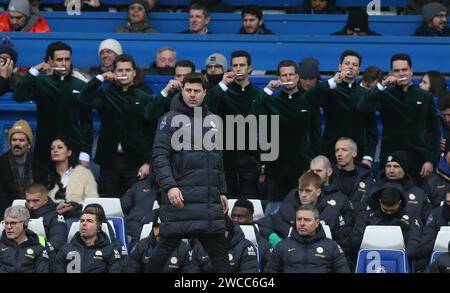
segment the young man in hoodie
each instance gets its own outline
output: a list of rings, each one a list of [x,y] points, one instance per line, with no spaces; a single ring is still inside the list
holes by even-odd
[[[8,10],[0,15],[0,32],[50,32],[51,30],[43,16],[41,16],[38,9],[31,6],[28,0],[11,0],[8,6]]]

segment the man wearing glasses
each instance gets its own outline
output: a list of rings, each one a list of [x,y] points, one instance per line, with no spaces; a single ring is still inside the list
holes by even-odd
[[[49,258],[45,244],[42,244],[38,236],[33,232],[27,229],[30,215],[26,207],[20,206],[12,206],[5,211],[3,224],[4,230],[0,239],[0,272],[7,273],[49,273]]]

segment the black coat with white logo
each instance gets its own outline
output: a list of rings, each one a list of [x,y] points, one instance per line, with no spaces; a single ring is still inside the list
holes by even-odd
[[[81,237],[79,232],[76,233],[70,243],[64,245],[57,255],[53,269],[54,272],[59,273],[71,272],[92,273],[120,273],[122,268],[121,255],[119,249],[115,249],[108,237],[103,231],[100,231],[93,246],[86,246]]]
[[[157,244],[152,232],[151,235],[139,241],[133,249],[127,263],[126,267],[124,268],[124,272],[129,273],[144,273],[149,272],[148,270],[151,260],[152,254]],[[192,252],[190,246],[182,240],[178,247],[173,252],[163,269],[162,273],[187,273],[192,272],[191,264],[192,256]]]
[[[38,237],[35,233],[27,229],[25,233],[27,240],[19,245],[14,241],[7,238],[5,231],[4,230],[0,242],[0,273],[49,273],[49,258],[47,249],[40,244]]]
[[[446,176],[443,174],[441,175],[434,173],[429,176],[425,177],[423,185],[423,189],[428,197],[433,207],[438,207],[445,198],[447,189],[450,185],[450,181],[448,181],[442,176]]]
[[[155,139],[153,151],[153,166],[157,174],[162,191],[160,216],[161,220],[160,232],[162,237],[172,237],[187,238],[194,237],[199,234],[223,234],[225,230],[225,223],[223,217],[223,209],[221,204],[220,195],[226,195],[226,185],[221,151],[215,150],[208,150],[202,145],[195,145],[200,135],[193,126],[203,121],[194,120],[194,109],[188,107],[184,102],[181,95],[177,95],[172,99],[171,111],[161,118]],[[174,187],[179,187],[184,199],[182,208],[173,207],[168,199],[167,192]],[[216,132],[220,136],[220,130],[218,125],[212,121],[205,126],[200,126],[202,138]],[[183,148],[178,151],[174,150],[171,143],[172,137],[176,133],[183,141]],[[172,121],[175,117],[187,119],[189,123],[172,126]],[[203,119],[208,113],[205,102],[202,107]]]
[[[370,197],[368,203],[371,210],[363,211],[358,214],[352,231],[351,238],[352,246],[355,253],[359,250],[361,245],[366,226],[372,225],[381,226],[399,226],[401,227],[409,258],[416,259],[421,257],[422,253],[420,245],[422,230],[419,219],[408,213],[407,206],[407,198],[400,184],[392,182],[387,182],[378,189],[373,192]],[[379,200],[382,190],[387,187],[391,187],[401,191],[403,198],[400,207],[397,212],[389,216],[382,212],[380,207]]]
[[[139,240],[142,228],[144,224],[143,219],[147,216],[152,213],[153,205],[157,198],[159,192],[159,188],[156,183],[154,175],[150,175],[146,180],[140,181],[133,185],[120,199],[122,208],[126,216],[126,224],[127,234],[132,237],[131,246],[134,246]]]
[[[339,170],[337,165],[333,165],[333,177],[334,183],[340,191],[347,195],[348,198],[351,202],[356,212],[366,209],[363,200],[365,194],[375,182],[374,178],[373,178],[371,169],[364,165],[358,162],[355,162],[355,182],[353,186],[343,186],[344,184],[339,175]],[[351,192],[347,194],[343,190],[351,190]]]
[[[233,227],[233,232],[229,234],[227,240],[229,249],[228,250],[228,255],[232,273],[255,273],[259,272],[259,268],[257,255],[255,247],[249,240],[245,239],[244,235],[239,225],[235,224]],[[208,273],[213,271],[211,267],[211,261],[206,251],[198,239],[196,239],[190,242],[193,249],[192,257],[193,265],[196,270],[195,272]]]
[[[420,187],[416,186],[412,178],[408,175],[399,180],[389,180],[386,176],[383,170],[378,176],[375,185],[369,190],[368,194],[371,194],[382,186],[387,182],[393,182],[401,184],[406,197],[405,198],[407,202],[406,209],[408,213],[421,221],[421,223],[426,223],[428,216],[432,211],[432,207],[428,198],[424,191]]]
[[[435,209],[429,216],[423,229],[422,245],[421,246],[425,256],[427,257],[431,256],[436,238],[439,231],[442,226],[450,226],[450,208],[445,202],[443,205]]]
[[[296,229],[293,229],[291,236],[283,240],[274,250],[265,271],[271,273],[277,273],[281,272],[286,273],[350,273],[350,271],[345,255],[340,247],[334,240],[326,238],[322,225],[319,225],[314,236],[305,236],[299,235]]]
[[[59,215],[56,211],[56,205],[50,198],[47,203],[41,207],[35,210],[30,210],[31,218],[43,218],[43,223],[46,235],[47,242],[50,242],[53,247],[57,252],[67,241],[67,232],[68,234],[66,223],[63,215]]]
[[[295,227],[296,210],[301,206],[297,188],[291,190],[285,198],[278,212],[268,217],[270,220],[264,218],[258,222],[261,228],[261,232],[264,237],[268,238],[271,233],[275,233],[280,237],[285,239],[288,235],[291,227]],[[322,193],[317,200],[316,207],[319,212],[321,222],[329,226],[333,237],[345,250],[349,245],[348,240],[348,236],[350,232],[350,227],[346,225],[347,224],[337,208],[331,205],[329,205],[323,195]]]
[[[347,225],[351,227],[354,223],[354,209],[352,204],[348,197],[340,191],[332,177],[331,176],[329,184],[322,186],[322,195],[324,195],[324,198],[329,205],[337,208],[343,217]]]

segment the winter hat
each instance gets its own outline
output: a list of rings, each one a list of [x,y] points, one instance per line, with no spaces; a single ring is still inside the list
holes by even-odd
[[[224,55],[223,55],[219,53],[213,53],[215,54],[211,54],[206,60],[206,62],[205,67],[206,67],[211,64],[219,65],[223,67],[224,72],[227,72],[227,61]]]
[[[317,78],[320,76],[319,67],[319,63],[317,59],[313,58],[305,58],[300,61],[299,66],[299,74],[300,78],[307,79],[312,79]]]
[[[139,4],[144,7],[146,15],[148,12],[149,14],[150,8],[150,7],[147,1],[145,0],[132,0],[129,5],[130,6],[137,3],[138,4]]]
[[[408,171],[408,159],[407,155],[405,151],[398,151],[391,153],[387,158],[386,164],[389,162],[395,162],[399,164],[402,168],[405,173]]]
[[[353,10],[350,10],[349,13],[345,28],[357,32],[367,32],[369,31],[368,18],[367,12],[364,10],[357,9]]]
[[[16,11],[21,13],[28,17],[31,15],[31,10],[29,2],[29,0],[11,0],[8,6],[8,11]]]
[[[447,10],[445,6],[440,3],[434,2],[432,3],[430,3],[423,6],[422,10],[422,14],[424,22],[427,23],[432,20],[433,16],[434,17],[441,12],[447,12]]]
[[[11,56],[11,58],[14,62],[15,65],[16,63],[18,58],[18,54],[14,48],[14,47],[9,37],[3,37],[0,44],[0,54],[7,54]]]
[[[100,45],[98,50],[98,54],[100,57],[100,52],[104,49],[108,49],[114,52],[118,55],[121,55],[123,52],[121,45],[117,40],[113,39],[105,39],[107,40],[103,40]]]
[[[18,133],[24,133],[27,138],[30,144],[33,140],[33,136],[31,128],[26,120],[19,120],[14,123],[14,125],[9,129],[8,136],[8,140],[11,141],[11,138],[13,134]]]

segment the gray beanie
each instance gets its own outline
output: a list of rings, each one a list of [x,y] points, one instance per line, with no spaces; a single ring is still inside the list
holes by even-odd
[[[8,6],[8,11],[16,11],[21,13],[28,17],[31,15],[31,10],[29,2],[29,0],[11,0]]]
[[[434,2],[432,3],[430,3],[423,6],[422,10],[422,14],[424,22],[427,23],[430,21],[437,15],[441,12],[447,12],[447,10],[445,6],[440,3]]]

